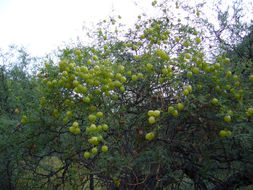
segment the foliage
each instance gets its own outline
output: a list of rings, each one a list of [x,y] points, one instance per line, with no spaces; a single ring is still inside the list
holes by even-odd
[[[253,183],[252,168],[253,153],[252,130],[253,101],[252,96],[252,67],[246,67],[247,78],[241,72],[241,68],[230,70],[234,64],[222,52],[210,63],[208,52],[204,52],[201,28],[196,27],[200,19],[200,5],[192,12],[191,16],[183,19],[172,16],[167,7],[172,2],[160,3],[153,1],[152,5],[161,12],[158,18],[143,18],[139,16],[135,27],[123,35],[119,33],[120,17],[100,23],[96,31],[90,34],[95,40],[94,46],[63,49],[60,53],[58,62],[48,60],[35,78],[30,79],[23,71],[14,66],[10,73],[1,73],[5,78],[1,87],[6,90],[8,81],[13,80],[10,84],[14,90],[9,94],[1,89],[7,98],[22,95],[24,102],[18,105],[22,112],[14,117],[10,110],[15,110],[17,102],[5,104],[5,116],[1,115],[1,142],[3,163],[8,163],[1,168],[8,182],[16,185],[16,189],[78,189],[99,187],[106,189],[234,189],[249,185]],[[175,2],[172,7],[177,9],[185,5]],[[10,160],[13,167],[11,176],[8,171]],[[6,188],[11,189],[10,185],[4,184]],[[16,127],[17,119],[21,121]],[[186,6],[185,10],[193,10]],[[15,180],[8,178],[15,176]],[[15,148],[6,149],[11,146]]]
[[[29,109],[33,106],[36,99],[35,82],[31,77],[25,70],[27,65],[32,61],[23,49],[17,49],[16,47],[12,47],[7,53],[1,51],[1,56],[2,64],[0,68],[0,91],[1,95],[0,100],[0,133],[1,137],[0,144],[0,164],[0,174],[1,176],[0,185],[2,189],[15,189],[17,185],[17,182],[21,177],[24,172],[22,168],[22,158],[21,156],[24,150],[24,146],[26,145],[24,137],[27,135],[23,134],[20,128],[22,124],[19,120],[24,120],[25,117],[21,113],[29,112]]]

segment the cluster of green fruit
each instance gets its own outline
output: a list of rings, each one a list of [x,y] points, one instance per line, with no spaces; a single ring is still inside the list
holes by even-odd
[[[177,108],[176,110],[173,106],[169,106],[168,108],[168,112],[174,116],[175,117],[177,117],[179,113],[178,114],[178,109],[179,111],[183,110],[184,106],[183,103],[179,103],[177,104]]]
[[[154,124],[156,122],[156,118],[159,117],[161,112],[158,110],[149,110],[148,113],[149,118],[148,119],[149,124]],[[155,137],[155,132],[153,131],[154,132],[150,132],[146,134],[145,138],[150,141],[151,140]]]
[[[215,89],[215,94],[210,95],[211,99],[207,99],[213,104],[212,109],[218,109],[223,106],[221,99],[216,99],[217,92],[224,97],[232,94],[238,101],[242,100],[244,93],[240,86],[239,77],[228,70],[224,65],[230,62],[230,59],[219,56],[216,63],[208,63],[204,60],[204,56],[197,47],[202,42],[196,30],[192,34],[176,34],[179,36],[172,36],[173,33],[167,27],[168,23],[159,22],[154,19],[149,26],[136,25],[136,29],[142,31],[137,34],[138,42],[131,41],[122,44],[119,50],[126,53],[136,53],[130,63],[122,61],[113,55],[107,38],[102,30],[98,31],[99,36],[103,37],[101,51],[93,49],[88,51],[77,49],[68,57],[63,57],[56,68],[58,73],[51,75],[49,73],[51,66],[47,62],[45,65],[48,76],[43,79],[44,88],[50,93],[62,93],[67,91],[70,95],[68,96],[69,102],[64,104],[70,105],[71,109],[67,111],[62,121],[66,125],[70,123],[69,131],[74,134],[86,133],[91,137],[87,140],[92,148],[91,153],[87,151],[83,154],[85,158],[89,158],[93,154],[97,154],[99,143],[104,143],[103,134],[108,130],[108,125],[101,121],[104,116],[102,112],[94,112],[97,108],[105,113],[102,104],[107,104],[113,108],[115,102],[119,103],[119,98],[123,99],[127,97],[130,101],[133,97],[135,86],[146,84],[151,84],[145,87],[148,92],[150,86],[155,85],[159,87],[166,87],[170,85],[172,90],[180,101],[177,105],[168,107],[168,112],[177,118],[181,110],[188,110],[184,106],[185,100],[194,97],[196,88],[199,92],[205,88],[205,92],[210,93],[208,87]],[[83,113],[90,124],[83,131],[80,127],[77,118],[72,117],[72,111],[81,107],[85,110]],[[160,117],[162,110],[148,110],[148,123],[151,125],[164,118]],[[175,44],[171,47],[176,47],[182,44],[182,52],[177,55],[169,55],[169,50],[164,47],[170,43]],[[155,136],[155,130],[146,134],[146,140],[152,140]],[[227,136],[232,133],[228,130],[220,130],[220,136]],[[55,109],[53,114],[56,119],[60,119],[61,115],[59,111]],[[224,118],[226,123],[231,122],[231,114],[227,114]],[[252,108],[249,108],[245,113],[249,118],[253,113]],[[206,77],[211,84],[209,86],[200,80]],[[46,105],[47,98],[41,97],[41,105]],[[104,144],[101,149],[104,152],[108,151],[108,147]],[[85,108],[92,107],[92,113]],[[253,74],[248,78],[253,82]],[[155,0],[152,5],[158,5]],[[180,24],[172,26],[182,26]],[[171,42],[167,42],[169,38]]]

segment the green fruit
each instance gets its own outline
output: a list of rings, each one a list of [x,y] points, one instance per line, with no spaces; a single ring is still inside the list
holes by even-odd
[[[96,116],[92,114],[88,116],[88,118],[91,122],[95,122],[96,118]]]
[[[98,118],[102,118],[103,117],[103,113],[101,112],[97,112],[96,115]]]
[[[230,115],[226,115],[224,118],[224,119],[228,124],[231,120],[231,116]]]
[[[217,103],[218,105],[218,99],[214,98],[212,99],[212,103],[216,105]]]
[[[75,129],[74,133],[76,134],[80,134],[81,132],[80,128],[73,128]]]
[[[184,95],[187,96],[189,95],[189,91],[186,89],[184,89],[183,92]]]
[[[102,129],[105,131],[109,129],[107,128],[109,128],[107,124],[103,124],[102,127]]]
[[[96,106],[93,105],[88,108],[93,112],[97,111],[96,110]]]
[[[96,125],[95,124],[91,124],[90,127],[91,132],[92,131],[96,131],[97,129]]]
[[[115,94],[114,93],[113,98],[114,100],[118,100],[118,96]]]
[[[101,149],[103,153],[104,152],[107,152],[108,151],[108,147],[105,145],[103,145]]]
[[[171,113],[172,113],[172,112],[174,109],[175,108],[171,106],[168,108],[168,112]]]
[[[179,103],[178,102],[177,107],[180,112],[184,107],[185,106],[181,103]]]
[[[67,111],[66,116],[69,118],[73,117],[72,116],[72,112],[71,111]]]
[[[122,93],[125,92],[125,88],[126,87],[122,86],[121,85],[120,90]]]
[[[233,80],[238,80],[240,78],[236,75],[234,75],[233,78]]]
[[[138,78],[137,75],[132,75],[132,79],[133,81],[137,81]]]
[[[199,72],[199,68],[195,67],[192,69],[192,71],[194,74],[198,74]]]
[[[225,63],[229,63],[230,61],[230,59],[229,58],[225,58],[224,61]]]
[[[192,77],[193,73],[190,71],[187,72],[187,77]]]
[[[246,117],[251,117],[252,114],[251,114],[247,111],[244,113],[248,116]]]
[[[232,132],[228,130],[226,131],[227,135],[228,136],[229,136],[233,133]]]
[[[216,68],[214,69],[219,69],[220,68],[220,64],[219,63],[215,63],[214,67]]]
[[[149,132],[151,133],[147,133],[145,137],[146,139],[150,141],[151,140],[155,137],[155,136],[154,132]]]
[[[197,85],[197,88],[198,90],[202,90],[202,85]]]
[[[252,81],[253,81],[253,77],[252,73],[249,77],[249,80]]]
[[[154,124],[155,122],[155,118],[156,117],[152,116],[151,117],[150,116],[148,120],[150,124]]]
[[[68,123],[68,118],[65,117],[63,120],[63,123],[66,124]]]
[[[44,97],[42,97],[40,101],[41,106],[42,105],[45,105],[46,101],[46,98]]]
[[[148,112],[148,116],[154,116],[154,111],[153,110],[149,110]]]
[[[186,88],[190,93],[192,90],[192,86],[191,85],[187,85]]]
[[[155,110],[153,113],[153,114],[155,117],[159,117],[160,115],[160,111],[159,110]]]
[[[253,113],[253,108],[249,108],[248,107],[247,112],[252,115]]]
[[[168,74],[168,70],[165,68],[163,68],[162,71],[163,75],[167,75]]]
[[[91,150],[93,154],[97,154],[98,150],[95,146],[94,148],[91,149],[93,150]]]
[[[233,115],[233,111],[232,110],[228,110],[227,113],[229,115]]]
[[[79,127],[79,125],[77,121],[76,121],[71,125],[75,128]]]
[[[190,45],[189,42],[190,41],[186,41],[182,44],[186,47],[188,47]]]
[[[219,92],[220,90],[220,86],[216,86],[215,89],[215,91]]]
[[[226,85],[226,90],[230,90],[231,88],[231,86],[230,85]]]
[[[195,41],[196,41],[197,44],[200,44],[201,42],[201,40],[198,36]]]
[[[228,71],[226,75],[227,78],[231,77],[232,75],[231,71]]]
[[[191,57],[192,56],[188,53],[186,53],[185,56],[186,59],[190,59]]]
[[[237,81],[233,84],[237,87],[241,86],[240,85],[240,82],[238,81]]]
[[[142,73],[138,73],[138,77],[139,79],[143,79],[143,74]]]
[[[178,111],[177,110],[173,110],[172,113],[173,116],[176,117],[178,116]]]
[[[148,70],[152,70],[153,66],[152,64],[148,63],[146,66],[146,67]]]
[[[90,152],[86,152],[88,151],[84,152],[84,158],[88,159],[88,157],[89,159],[91,155]]]
[[[102,125],[98,125],[97,128],[97,130],[98,132],[103,130]]]
[[[69,129],[69,130],[71,133],[75,133],[75,128],[71,126]]]
[[[220,136],[223,137],[227,136],[227,132],[225,130],[221,130],[219,133]]]

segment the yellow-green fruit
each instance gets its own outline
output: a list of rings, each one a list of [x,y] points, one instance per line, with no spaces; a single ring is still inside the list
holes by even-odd
[[[107,152],[108,151],[108,147],[105,145],[103,145],[101,149],[103,153],[104,152]]]
[[[152,64],[148,63],[146,66],[146,67],[148,70],[152,70],[153,66]]]
[[[151,140],[155,137],[155,136],[154,132],[149,132],[151,133],[147,133],[145,137],[146,139],[150,141]]]
[[[178,102],[177,107],[180,112],[184,107],[185,106],[181,103],[179,103]]]
[[[249,78],[250,81],[253,81],[253,75],[250,75]]]
[[[103,117],[103,113],[101,112],[97,112],[96,115],[98,118],[102,118]]]
[[[220,136],[223,137],[227,136],[227,132],[225,130],[221,130],[219,133]]]
[[[93,154],[97,154],[98,150],[95,146],[94,148],[91,149],[93,150],[91,150]]]
[[[108,125],[107,124],[103,124],[102,127],[102,128],[104,131],[108,130]]]
[[[150,116],[148,120],[150,124],[154,124],[155,122],[155,118],[156,117],[152,116],[151,117]]]
[[[172,112],[174,109],[173,105],[172,107],[171,105],[168,109],[168,112],[171,113],[172,113]]]
[[[196,39],[196,43],[199,44],[201,43],[201,40],[198,36]]]
[[[135,81],[139,78],[135,75],[132,75],[132,80]]]
[[[73,117],[72,116],[72,112],[71,111],[67,111],[66,116],[69,118]]]
[[[199,68],[195,67],[192,69],[192,71],[194,74],[198,74],[199,72]]]
[[[173,110],[172,113],[173,116],[176,117],[178,116],[178,111],[177,110]]]
[[[154,111],[153,110],[149,110],[148,112],[148,116],[154,116]]]
[[[193,73],[190,71],[187,72],[187,77],[192,77]]]
[[[252,115],[253,113],[253,108],[249,108],[248,107],[247,112]]]
[[[88,159],[88,157],[89,159],[91,155],[89,151],[88,153],[87,150],[84,154],[84,158]]]
[[[69,129],[70,132],[73,133],[75,132],[75,129],[72,125]]]
[[[186,89],[184,89],[183,92],[184,95],[187,96],[189,95],[189,91]]]
[[[75,128],[79,127],[79,125],[77,121],[75,121],[72,126]]]
[[[91,122],[95,122],[96,118],[96,116],[92,114],[88,116],[88,118]]]
[[[91,124],[90,127],[91,132],[92,131],[96,131],[97,129],[96,125],[95,124]]]
[[[214,98],[213,97],[212,102],[213,104],[217,104],[218,103],[218,99]]]
[[[224,118],[224,119],[228,124],[231,120],[231,116],[230,115],[226,115]]]
[[[228,71],[226,75],[227,78],[231,77],[232,75],[231,71]]]
[[[74,128],[75,131],[73,132],[76,134],[80,134],[81,132],[80,128]]]
[[[156,117],[160,116],[160,111],[159,110],[155,110],[153,113],[154,116]]]
[[[224,61],[225,63],[229,63],[230,61],[230,59],[229,58],[225,58]]]

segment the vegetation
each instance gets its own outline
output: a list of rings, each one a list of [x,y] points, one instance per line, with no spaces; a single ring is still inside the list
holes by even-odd
[[[45,65],[37,70],[36,75],[27,73],[24,68],[33,60],[40,61],[29,57],[24,51],[20,51],[20,56],[12,67],[8,68],[1,66],[0,104],[1,108],[0,123],[0,158],[1,162],[0,169],[1,178],[0,185],[2,189],[120,189],[208,189],[217,190],[250,188],[253,183],[253,153],[252,131],[253,99],[253,81],[252,60],[246,56],[241,59],[235,57],[234,50],[227,49],[216,41],[215,55],[205,49],[207,42],[203,31],[212,26],[201,18],[201,3],[195,9],[178,2],[161,2],[153,1],[152,6],[161,13],[155,18],[138,17],[135,27],[122,34],[120,32],[120,15],[98,24],[98,28],[89,34],[95,39],[93,45],[62,49],[59,53],[57,62],[45,58]],[[178,8],[182,7],[189,15],[184,18],[173,16],[168,7]],[[238,50],[250,39],[251,33],[247,33],[243,39],[236,44]]]

